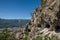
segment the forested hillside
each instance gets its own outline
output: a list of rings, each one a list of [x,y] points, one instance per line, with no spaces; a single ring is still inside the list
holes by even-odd
[[[22,27],[31,20],[28,19],[0,19],[0,28],[11,27]]]

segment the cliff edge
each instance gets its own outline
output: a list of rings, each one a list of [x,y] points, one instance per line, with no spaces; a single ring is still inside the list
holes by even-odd
[[[40,0],[42,1],[41,6],[40,6],[33,11],[35,12],[33,12],[31,21],[27,24],[26,25],[25,27],[21,29],[19,36],[18,40],[19,38],[19,40],[23,40],[23,38],[27,36],[28,38],[28,40],[32,40],[32,39],[37,37],[38,36],[43,36],[47,35],[51,36],[52,34],[58,36],[56,37],[60,37],[59,33],[60,35],[60,0]]]

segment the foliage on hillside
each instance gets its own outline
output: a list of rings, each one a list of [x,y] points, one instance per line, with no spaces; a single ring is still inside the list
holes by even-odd
[[[7,30],[7,28],[3,30],[0,34],[0,40],[17,40],[14,35],[14,33]],[[56,36],[53,35],[50,37],[47,35],[43,37],[41,36],[36,36],[38,37],[31,39],[34,40],[58,40]],[[26,34],[25,38],[22,39],[24,40],[28,40],[28,35]],[[25,32],[27,33],[29,32]]]
[[[45,37],[39,36],[33,39],[34,40],[58,40],[58,39],[55,35],[51,35],[51,37],[50,37],[47,35],[43,36]]]
[[[14,36],[14,33],[11,32],[7,30],[7,28],[3,30],[0,34],[0,40],[16,40]]]

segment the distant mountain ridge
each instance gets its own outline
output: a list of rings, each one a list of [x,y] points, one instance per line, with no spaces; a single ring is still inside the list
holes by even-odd
[[[29,19],[1,19],[0,17],[0,28],[11,27],[22,27],[31,20]]]

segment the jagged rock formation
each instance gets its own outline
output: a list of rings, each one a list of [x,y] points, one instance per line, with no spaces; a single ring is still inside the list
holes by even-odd
[[[23,37],[19,40],[23,40],[24,36],[25,38],[27,34],[28,40],[31,40],[36,37],[42,35],[43,36],[49,34],[49,37],[53,32],[53,34],[57,34],[55,32],[56,29],[60,27],[59,23],[60,25],[60,0],[42,0],[42,2],[41,6],[35,9],[33,13],[31,21],[27,24],[25,28],[23,28],[23,30],[24,32],[19,35],[23,35]],[[51,31],[52,31],[52,32],[51,33]]]

